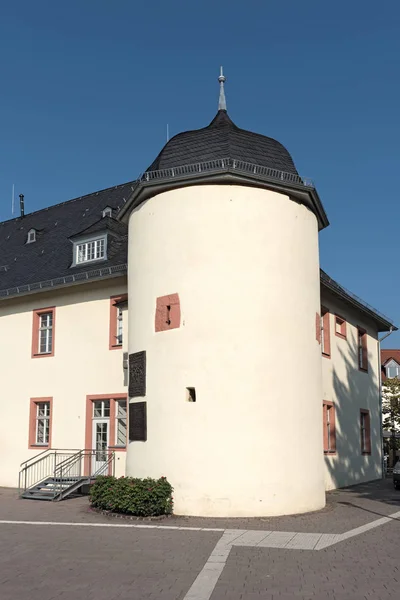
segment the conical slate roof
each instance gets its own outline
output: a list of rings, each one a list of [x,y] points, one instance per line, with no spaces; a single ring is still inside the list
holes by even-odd
[[[173,137],[164,147],[147,171],[156,171],[190,164],[201,163],[217,159],[229,158],[298,175],[293,161],[289,153],[282,144],[271,138],[241,129],[234,124],[225,110],[218,110],[217,114],[207,127],[200,129],[181,133]]]

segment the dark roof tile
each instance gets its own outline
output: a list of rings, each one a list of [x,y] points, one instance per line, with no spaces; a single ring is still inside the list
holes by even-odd
[[[284,146],[274,139],[255,133],[241,129],[235,125],[224,110],[220,110],[210,124],[205,128],[181,133],[175,136],[167,143],[147,171],[161,170],[184,165],[204,162],[216,159],[229,158],[298,175],[293,161],[289,153]]]
[[[79,267],[70,268],[72,261],[72,242],[70,238],[78,233],[96,226],[100,219],[112,230],[122,236],[119,240],[113,236],[108,247],[108,259],[102,263],[93,263],[89,266],[94,269],[96,265],[111,266],[127,263],[126,226],[109,217],[101,219],[103,210],[107,205],[116,211],[122,207],[132,190],[133,181],[65,202],[7,221],[0,223],[0,290],[49,280],[88,270],[89,264],[85,264]],[[26,245],[27,233],[32,228],[41,231],[35,242]]]

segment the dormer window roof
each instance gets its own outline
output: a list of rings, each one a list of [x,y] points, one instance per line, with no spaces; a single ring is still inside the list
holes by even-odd
[[[108,206],[104,208],[102,212],[102,217],[112,217],[112,208]]]
[[[28,244],[32,243],[36,241],[36,230],[33,228],[28,231],[26,243]]]

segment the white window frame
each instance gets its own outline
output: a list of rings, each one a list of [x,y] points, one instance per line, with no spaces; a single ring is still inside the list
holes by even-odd
[[[116,309],[116,317],[117,321],[116,326],[116,342],[117,344],[122,346],[123,342],[123,312],[121,307],[117,306]]]
[[[73,260],[72,267],[81,266],[90,263],[98,262],[107,260],[107,234],[102,235],[96,235],[74,241],[73,256]],[[94,258],[87,258],[89,247],[89,245],[94,243]],[[102,255],[98,256],[97,248],[102,245],[103,247]],[[81,259],[81,254],[82,250],[84,254],[83,259]]]
[[[93,420],[100,419],[110,419],[111,409],[111,404],[112,400],[107,398],[108,399],[98,400],[93,400],[92,402],[93,406],[92,415]],[[100,406],[100,415],[95,415],[96,406],[97,402]],[[108,410],[108,415],[104,414],[106,413],[106,406]]]
[[[38,344],[38,354],[51,354],[53,349],[53,330],[54,314],[52,310],[47,312],[41,312],[38,316],[39,321]],[[42,340],[42,334],[43,330],[45,333],[45,345],[43,350],[41,344]],[[47,323],[43,325],[43,320],[45,318],[47,319]],[[51,325],[49,322],[49,317],[51,317]]]
[[[32,243],[36,241],[36,230],[32,228],[32,229],[29,230],[27,236],[27,242],[25,243],[29,244]]]
[[[51,407],[49,401],[40,401],[36,403],[36,412],[35,435],[35,445],[49,446],[50,437],[50,415]],[[43,441],[39,441],[39,422],[43,420],[43,431],[44,437]],[[44,407],[44,415],[39,415],[39,411],[42,406]]]

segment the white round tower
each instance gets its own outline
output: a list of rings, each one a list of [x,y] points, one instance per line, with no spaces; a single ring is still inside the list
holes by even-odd
[[[316,336],[316,315],[320,310],[320,290],[318,230],[328,224],[316,191],[299,177],[289,154],[277,141],[236,128],[223,108],[208,127],[176,136],[166,146],[135,189],[123,212],[129,223],[128,278],[129,313],[130,395],[131,438],[146,440],[129,442],[126,475],[142,477],[166,475],[174,487],[174,505],[176,514],[223,517],[280,515],[316,510],[325,505],[322,429],[321,355]],[[143,436],[144,423],[139,421],[143,407],[147,415],[147,434]]]

